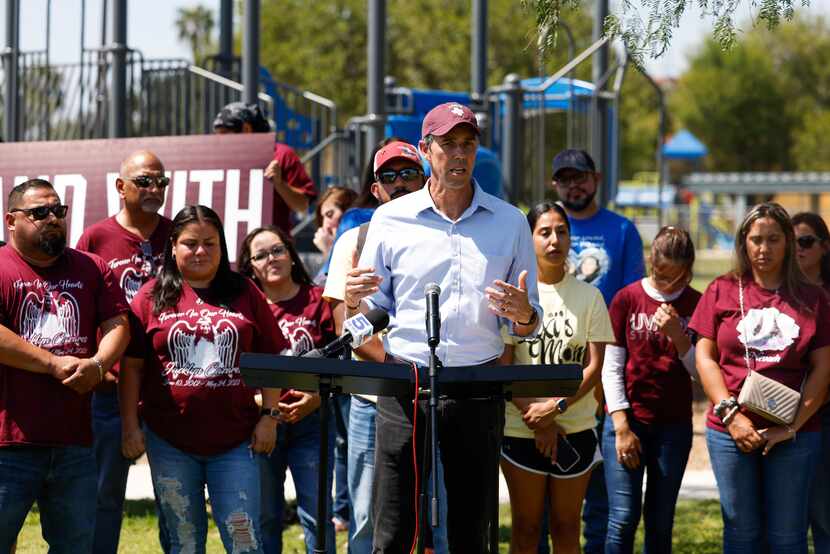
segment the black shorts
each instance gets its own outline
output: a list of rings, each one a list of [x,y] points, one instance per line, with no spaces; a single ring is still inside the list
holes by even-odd
[[[602,461],[602,456],[599,449],[597,436],[593,428],[584,431],[573,433],[559,438],[557,461],[553,463],[538,450],[533,439],[509,437],[503,437],[501,454],[504,459],[515,466],[530,472],[564,479],[577,477],[584,474]]]

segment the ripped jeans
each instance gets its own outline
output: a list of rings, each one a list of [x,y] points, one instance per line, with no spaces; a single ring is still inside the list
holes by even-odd
[[[247,441],[226,452],[211,456],[201,456],[189,454],[176,448],[145,427],[145,442],[154,486],[166,524],[170,543],[170,554],[188,553],[201,554],[206,550],[207,519],[204,489],[207,485],[214,519],[226,552],[256,554],[263,554],[260,526],[260,488],[259,455],[253,454]]]

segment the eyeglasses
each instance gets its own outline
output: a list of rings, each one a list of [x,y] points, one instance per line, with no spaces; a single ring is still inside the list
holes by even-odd
[[[799,247],[803,249],[808,249],[812,248],[814,244],[820,240],[818,237],[811,235],[802,235],[804,236],[797,237],[796,241]]]
[[[67,205],[59,205],[44,206],[40,206],[32,208],[18,209],[11,209],[9,213],[17,212],[21,212],[30,217],[34,220],[38,221],[46,219],[51,212],[57,219],[61,219],[65,218],[68,209]]]
[[[398,171],[392,170],[385,170],[376,174],[376,177],[381,184],[388,185],[393,184],[399,176],[405,182],[410,182],[421,177],[424,174],[422,170],[415,168],[405,168]]]
[[[581,186],[587,183],[592,174],[588,172],[580,172],[569,177],[563,178],[554,178],[553,182],[557,186],[564,188],[569,188],[575,186]]]
[[[287,248],[283,245],[275,245],[266,251],[257,253],[256,255],[251,256],[251,261],[258,263],[266,259],[270,256],[276,258],[282,256],[287,252]]]
[[[170,177],[162,176],[155,177],[144,175],[143,175],[132,178],[125,178],[125,180],[131,181],[139,188],[148,188],[154,184],[160,189],[163,189],[169,185]]]

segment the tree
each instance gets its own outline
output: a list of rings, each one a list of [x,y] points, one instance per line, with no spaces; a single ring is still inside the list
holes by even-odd
[[[366,79],[366,0],[341,0],[310,2],[299,0],[264,0],[262,4],[262,36],[261,63],[269,69],[277,80],[310,90],[336,100],[340,114],[347,116],[365,113]],[[470,90],[470,11],[468,2],[447,2],[440,0],[389,0],[387,7],[387,44],[386,73],[394,77],[401,86],[449,90]],[[490,85],[501,83],[507,74],[513,72],[526,76],[537,75],[539,64],[534,33],[534,15],[527,10],[521,9],[515,0],[491,0],[489,4],[488,75]],[[585,13],[568,11],[565,15],[575,35],[577,52],[590,43],[591,19]],[[554,71],[567,62],[567,43],[562,39],[546,60],[547,72]],[[576,74],[582,78],[590,77],[590,69],[587,65]]]
[[[707,168],[714,170],[770,171],[813,170],[827,158],[825,141],[830,105],[830,26],[824,18],[795,19],[775,29],[755,28],[740,39],[730,52],[724,52],[715,40],[709,39],[693,58],[688,71],[681,78],[671,98],[672,113],[710,148],[710,154],[706,159]]]
[[[606,32],[622,38],[635,61],[641,62],[645,55],[659,57],[669,46],[674,30],[679,27],[681,18],[691,0],[639,0],[639,6],[645,13],[645,22],[635,0],[623,0],[621,13],[610,15],[605,21]],[[714,41],[723,49],[730,49],[738,39],[734,21],[734,16],[742,0],[694,0],[702,12],[714,19],[713,32]],[[556,27],[563,11],[580,7],[582,0],[520,0],[523,4],[532,6],[536,14],[536,23],[541,35],[545,29]],[[782,19],[789,20],[793,17],[797,0],[746,0],[746,4],[757,9],[757,20],[771,29],[779,25]],[[799,0],[802,6],[809,6],[810,0]]]
[[[178,40],[189,45],[192,55],[195,65],[201,65],[209,53],[215,50],[214,42],[211,34],[215,23],[213,11],[201,5],[190,7],[183,7],[178,9],[175,25],[177,32]]]

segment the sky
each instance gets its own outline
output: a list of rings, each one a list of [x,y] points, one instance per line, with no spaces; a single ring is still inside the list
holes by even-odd
[[[178,8],[200,4],[213,9],[218,20],[219,1],[179,0],[130,0],[128,4],[128,42],[130,46],[143,52],[145,58],[189,58],[189,49],[177,40],[173,23]],[[649,72],[656,77],[677,77],[687,66],[686,59],[712,31],[713,21],[708,17],[701,18],[696,0],[688,0],[689,7],[674,35],[670,49],[660,59],[647,61]],[[52,10],[50,51],[52,63],[75,62],[80,58],[81,12],[82,0],[51,0]],[[21,46],[23,50],[45,49],[45,14],[48,0],[21,0]],[[89,47],[99,47],[101,39],[102,0],[85,0],[86,12],[85,44]],[[830,3],[826,0],[812,0],[809,8],[796,8],[811,14],[830,15]],[[742,0],[736,19],[746,28],[754,14],[749,10],[750,0]],[[7,0],[0,0],[0,35],[5,45],[5,4]],[[612,0],[612,10],[617,0]]]

